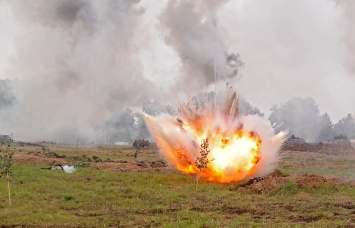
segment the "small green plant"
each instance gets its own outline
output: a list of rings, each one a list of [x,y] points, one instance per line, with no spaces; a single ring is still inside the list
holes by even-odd
[[[88,162],[82,162],[78,163],[75,165],[77,167],[84,168],[88,168],[92,165]]]
[[[4,145],[5,145],[4,155],[2,156],[0,156],[0,179],[2,176],[6,176],[8,187],[8,191],[9,203],[10,207],[12,205],[11,200],[10,178],[11,174],[12,176],[12,171],[11,167],[13,163],[13,156],[14,152],[12,148],[13,138],[12,133],[10,137],[6,142],[1,142],[1,152]]]
[[[69,195],[65,195],[67,196],[64,196],[65,201],[69,201],[74,199],[74,197]]]
[[[196,177],[196,188],[197,190],[198,183],[200,176],[202,170],[206,168],[209,163],[215,159],[208,159],[208,156],[210,152],[209,145],[209,141],[207,137],[206,139],[202,139],[201,144],[200,151],[200,155],[202,156],[197,157],[195,161],[195,164],[199,170]]]

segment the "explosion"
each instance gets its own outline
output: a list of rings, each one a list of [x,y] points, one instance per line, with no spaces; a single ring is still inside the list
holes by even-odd
[[[167,159],[172,164],[182,173],[191,174],[199,174],[210,181],[223,183],[238,182],[256,177],[265,175],[273,171],[279,158],[278,152],[284,140],[285,132],[281,132],[275,135],[271,124],[266,120],[261,117],[254,115],[240,115],[237,94],[229,88],[226,93],[224,102],[217,104],[216,99],[200,101],[190,98],[187,104],[180,104],[180,111],[179,116],[175,117],[165,114],[155,117],[145,115],[146,121],[160,151]],[[201,168],[198,163],[202,161],[206,163]]]

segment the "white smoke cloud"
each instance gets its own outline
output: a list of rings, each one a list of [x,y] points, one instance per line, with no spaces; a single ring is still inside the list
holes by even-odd
[[[355,74],[355,41],[353,38],[354,33],[355,29],[355,2],[350,0],[336,0],[334,1],[338,4],[337,7],[342,11],[343,15],[343,19],[340,24],[340,25],[344,30],[343,39],[345,43],[350,56],[349,60],[347,62],[348,67],[350,68],[353,75]]]
[[[342,6],[330,0],[314,1],[284,1],[280,0],[272,1],[249,1],[239,0],[230,2],[219,12],[220,24],[224,26],[223,31],[223,37],[227,45],[236,50],[240,53],[245,64],[243,71],[244,77],[237,83],[237,89],[250,101],[267,113],[273,103],[285,102],[296,96],[313,97],[319,105],[321,112],[328,112],[334,122],[343,117],[350,112],[355,113],[355,75],[349,64],[353,60],[355,53],[351,51],[348,40],[353,40],[348,24],[350,20],[347,14],[354,15],[355,9],[350,7],[352,1],[348,1]]]
[[[18,78],[17,104],[4,121],[2,117],[0,132],[14,132],[16,137],[24,140],[53,139],[68,140],[74,135],[83,135],[93,138],[102,124],[111,116],[130,106],[139,106],[144,100],[152,98],[170,100],[170,87],[195,89],[214,82],[214,69],[220,79],[238,78],[235,88],[253,105],[261,108],[266,115],[272,104],[286,101],[296,96],[313,97],[319,105],[321,112],[328,112],[334,122],[351,112],[355,116],[355,78],[354,61],[355,51],[353,39],[355,7],[351,0],[321,0],[316,2],[304,0],[294,2],[245,0],[225,1],[210,0],[206,1],[153,1],[107,0],[71,1],[67,0],[29,1],[0,1],[0,24],[2,31],[7,31],[0,37],[0,78]],[[233,60],[227,56],[239,53],[245,65],[242,69],[242,79]]]
[[[106,1],[104,5],[98,1],[62,1],[52,0],[45,3],[41,1],[33,1],[29,2],[17,1],[8,2],[12,13],[17,23],[19,33],[16,39],[16,56],[11,63],[11,73],[22,80],[17,96],[18,107],[16,117],[20,117],[6,130],[15,132],[16,137],[27,140],[50,139],[54,138],[65,140],[71,139],[73,135],[96,136],[95,128],[99,127],[111,115],[120,111],[128,105],[139,105],[141,101],[147,98],[157,96],[157,87],[143,76],[143,68],[139,58],[139,51],[135,45],[135,40],[140,38],[135,29],[142,19],[143,12],[137,1]]]

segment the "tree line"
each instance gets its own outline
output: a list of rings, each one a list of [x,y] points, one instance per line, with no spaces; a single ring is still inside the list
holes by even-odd
[[[276,133],[280,131],[288,131],[289,136],[294,135],[302,138],[309,142],[315,143],[318,142],[326,142],[335,139],[355,139],[355,121],[353,116],[349,114],[342,118],[336,123],[332,122],[328,113],[320,113],[318,106],[313,98],[307,98],[295,97],[288,101],[271,107],[271,113],[268,119],[274,127]],[[113,127],[117,132],[111,136],[122,141],[132,142],[137,139],[145,139],[152,140],[150,134],[143,117],[142,113],[134,112],[128,108],[118,116],[113,123]],[[149,102],[143,105],[143,112],[153,116],[157,115],[163,112],[174,114],[178,113],[178,110],[174,111],[171,106],[164,106],[157,102]],[[240,108],[242,114],[248,114],[265,116],[257,107],[253,106],[244,99],[242,97],[239,102]]]
[[[294,135],[302,138],[309,142],[325,142],[336,138],[351,139],[355,139],[355,123],[354,118],[350,113],[335,123],[332,122],[328,113],[320,113],[318,106],[313,98],[306,98],[296,97],[284,103],[271,106],[271,113],[268,118],[277,133],[282,130],[288,130],[289,136]],[[130,108],[127,108],[121,112],[107,120],[104,127],[107,138],[107,143],[113,143],[119,141],[131,143],[138,139],[143,139],[152,140],[144,119],[143,113],[155,116],[163,112],[173,115],[178,114],[179,110],[169,105],[164,105],[156,101],[145,101],[141,107],[142,112],[134,111]],[[12,106],[16,101],[13,89],[17,82],[9,80],[0,80],[0,110]],[[222,101],[224,97],[224,93],[205,92],[191,98],[191,102],[195,102],[199,108],[207,103],[214,104]],[[265,116],[258,108],[250,104],[248,101],[241,97],[239,100],[240,114],[252,114],[261,116]]]
[[[318,106],[313,98],[305,98],[295,97],[285,103],[274,105],[271,109],[271,114],[268,119],[275,127],[275,131],[288,130],[290,135],[294,135],[303,138],[309,142],[325,142],[334,139],[355,139],[355,123],[354,118],[350,113],[341,119],[335,124],[331,121],[330,116],[326,113],[321,114],[319,110]]]

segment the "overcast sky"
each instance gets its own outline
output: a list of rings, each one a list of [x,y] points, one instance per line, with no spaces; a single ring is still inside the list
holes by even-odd
[[[316,100],[322,113],[327,112],[335,122],[349,113],[355,114],[355,13],[355,1],[329,0],[310,1],[306,0],[291,1],[275,0],[244,0],[222,1],[209,0],[196,2],[198,14],[189,11],[190,2],[179,8],[170,2],[145,0],[139,1],[62,1],[63,5],[68,4],[69,8],[64,7],[55,0],[47,1],[12,1],[0,0],[0,78],[18,79],[23,81],[57,77],[50,83],[35,83],[23,89],[22,98],[31,99],[44,99],[32,93],[46,87],[42,92],[59,97],[64,93],[54,93],[49,84],[62,83],[61,86],[67,87],[66,80],[71,81],[71,71],[79,77],[71,86],[82,85],[86,89],[85,98],[92,93],[103,93],[127,88],[125,93],[106,96],[97,96],[110,104],[116,102],[113,98],[117,98],[118,105],[135,105],[146,96],[159,97],[156,91],[163,92],[165,100],[171,86],[181,90],[198,80],[201,66],[205,66],[209,57],[213,56],[219,74],[224,80],[224,68],[219,64],[225,60],[221,56],[230,53],[239,53],[244,64],[238,73],[238,77],[226,77],[245,98],[268,115],[271,105],[287,101],[295,96],[312,97]],[[138,95],[136,90],[130,89],[131,83],[120,83],[123,65],[125,67],[124,75],[131,74],[146,81],[141,86],[153,88],[145,95]],[[90,111],[96,112],[107,107],[95,103]],[[116,65],[124,59],[128,62],[119,67],[110,66],[111,57]],[[115,7],[123,13],[113,19],[107,15],[115,13]],[[90,84],[79,75],[90,75]],[[120,40],[116,47],[104,46]],[[78,9],[72,19],[70,13],[73,8]],[[198,90],[207,83],[189,88]],[[61,13],[62,17],[52,16],[52,12]],[[87,116],[86,120],[95,122],[92,116]],[[99,60],[86,57],[94,54]],[[59,77],[60,72],[65,72],[66,77]],[[109,2],[116,7],[104,6]],[[128,102],[121,102],[125,95]],[[73,102],[70,107],[76,106],[78,102]],[[51,72],[51,66],[56,67],[55,71]],[[70,93],[64,88],[66,97]],[[108,114],[119,109],[112,109]],[[98,90],[93,89],[97,84]],[[64,104],[67,100],[60,100]]]

